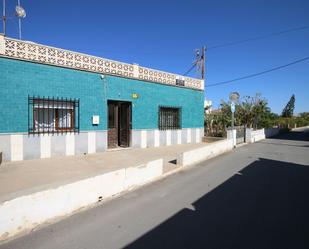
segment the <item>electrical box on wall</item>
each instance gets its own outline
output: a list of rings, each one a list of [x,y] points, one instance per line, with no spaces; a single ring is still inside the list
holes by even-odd
[[[138,99],[139,98],[139,94],[135,93],[132,93],[132,98],[134,99]]]
[[[99,123],[99,115],[93,115],[92,118],[92,124],[94,125],[98,125]]]

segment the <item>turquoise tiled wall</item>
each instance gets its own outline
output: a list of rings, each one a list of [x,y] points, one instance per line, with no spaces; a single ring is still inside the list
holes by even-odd
[[[28,116],[28,95],[36,95],[54,97],[80,98],[80,130],[101,130],[106,129],[107,124],[106,99],[117,100],[124,100],[132,102],[132,123],[133,129],[150,129],[157,128],[158,124],[158,105],[182,107],[182,128],[197,127],[203,127],[203,92],[195,90],[164,85],[123,78],[107,76],[102,80],[99,74],[33,63],[4,58],[0,58],[0,133],[21,132],[27,132]],[[97,126],[92,126],[92,115],[100,115],[100,124]],[[133,99],[131,93],[138,93],[139,99]]]
[[[106,84],[107,82],[107,95],[111,99],[132,101],[132,123],[133,129],[152,129],[158,127],[158,105],[167,106],[182,107],[182,128],[197,127],[203,127],[203,92],[195,90],[157,84],[134,80],[126,79],[115,77],[107,77]],[[132,100],[132,93],[137,93],[140,98]]]

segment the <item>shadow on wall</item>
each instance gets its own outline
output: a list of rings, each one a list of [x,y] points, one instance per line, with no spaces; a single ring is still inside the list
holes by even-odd
[[[309,141],[309,132],[295,131],[291,131],[291,132],[279,134],[279,135],[272,137],[272,139],[279,139],[286,140],[303,141]]]
[[[126,247],[127,249],[144,248],[178,248],[192,249],[197,248],[224,249],[275,248],[292,248],[297,249],[309,247],[309,166],[295,164],[265,159],[256,161],[209,193],[193,203],[194,210],[184,209],[166,221]]]

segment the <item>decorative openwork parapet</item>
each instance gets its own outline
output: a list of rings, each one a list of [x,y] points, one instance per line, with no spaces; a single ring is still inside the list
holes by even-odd
[[[58,66],[93,72],[129,78],[145,80],[146,81],[162,83],[162,84],[177,85],[179,79],[184,83],[180,85],[185,87],[203,90],[205,88],[202,80],[187,77],[143,67],[133,64],[124,63],[107,59],[61,49],[51,47],[30,42],[23,41],[5,37],[0,34],[0,56],[10,57],[28,61],[33,61],[38,63],[47,64]]]

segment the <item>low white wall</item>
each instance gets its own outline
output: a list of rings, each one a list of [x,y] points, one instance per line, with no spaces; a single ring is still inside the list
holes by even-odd
[[[252,143],[262,140],[266,138],[265,136],[265,132],[264,127],[263,129],[255,130],[254,129],[251,133],[251,141]]]
[[[78,133],[56,134],[58,135],[47,134],[30,135],[26,133],[0,133],[0,149],[3,153],[3,161],[16,161],[34,159],[38,159],[49,158],[57,156],[67,156],[96,153],[105,151],[107,148],[107,130],[98,130],[96,131],[81,131]]]
[[[246,142],[249,143],[253,143],[264,139],[270,137],[274,136],[279,134],[280,130],[279,128],[273,128],[254,130],[251,128],[247,128],[246,131]]]
[[[187,166],[195,164],[214,157],[226,152],[230,151],[234,148],[232,139],[225,139],[227,140],[218,141],[205,146],[204,147],[185,152],[181,153],[178,157],[176,162],[183,166]]]
[[[39,192],[30,195],[24,196],[5,202],[0,205],[0,241],[4,240],[17,234],[32,229],[38,225],[52,219],[70,214],[79,209],[95,203],[102,199],[108,198],[132,187],[140,185],[153,180],[162,175],[163,171],[163,159],[159,159],[147,163],[138,167],[125,168],[76,182],[62,186],[57,188]]]
[[[137,167],[133,167],[127,168],[125,170],[125,178],[124,185],[125,189],[127,189],[136,186],[142,185],[162,175],[163,173],[163,159],[159,159],[159,160],[152,161],[148,163],[145,165],[141,165]]]

